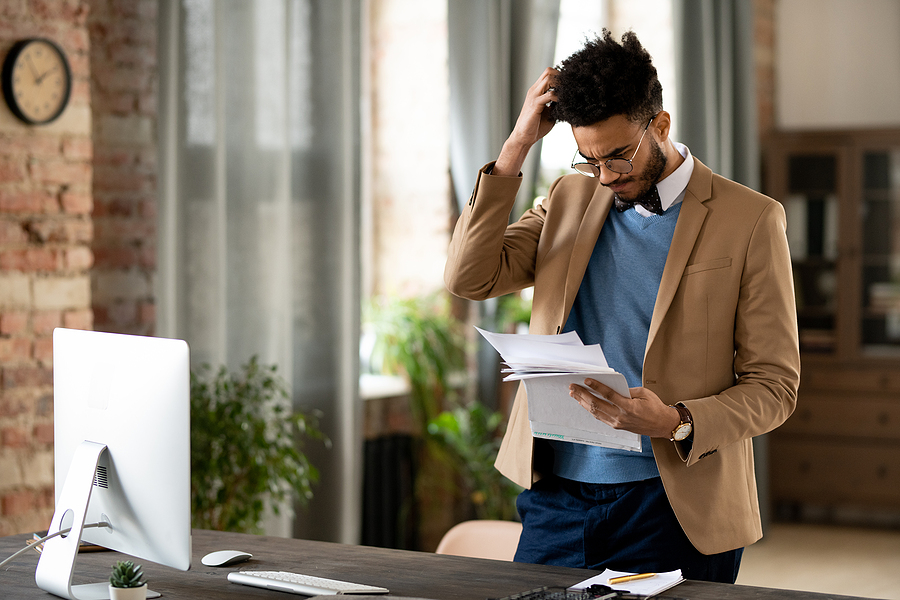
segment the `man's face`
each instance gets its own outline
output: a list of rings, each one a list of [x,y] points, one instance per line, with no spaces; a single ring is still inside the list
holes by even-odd
[[[667,164],[667,158],[655,137],[655,131],[652,125],[644,134],[644,127],[647,123],[636,123],[627,119],[624,115],[617,115],[604,121],[588,126],[572,128],[580,153],[587,161],[599,166],[600,171],[599,178],[601,184],[609,188],[623,200],[632,201],[644,194],[661,179]],[[611,158],[630,159],[633,167],[631,172],[626,174],[616,173],[607,169],[604,163]]]

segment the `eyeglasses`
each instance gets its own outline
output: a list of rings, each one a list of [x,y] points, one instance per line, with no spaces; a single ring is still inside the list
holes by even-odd
[[[607,160],[603,164],[609,171],[620,174],[628,174],[633,170],[633,166],[632,162],[637,155],[643,139],[649,126],[659,113],[652,117],[643,130],[637,147],[631,159],[617,158],[612,158]],[[583,175],[590,177],[599,177],[600,173],[599,164],[595,164],[587,161],[575,162],[581,157],[580,153],[577,149],[570,166],[574,170]]]

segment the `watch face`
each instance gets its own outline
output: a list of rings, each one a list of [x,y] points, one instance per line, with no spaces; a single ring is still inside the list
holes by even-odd
[[[16,116],[29,123],[38,124],[50,122],[61,114],[68,101],[71,89],[71,74],[67,60],[61,50],[49,40],[39,39],[31,39],[16,44],[7,57],[3,72],[3,90],[8,104]]]
[[[673,439],[677,441],[681,441],[687,438],[691,434],[692,430],[692,425],[689,423],[682,423],[674,430],[673,435]]]

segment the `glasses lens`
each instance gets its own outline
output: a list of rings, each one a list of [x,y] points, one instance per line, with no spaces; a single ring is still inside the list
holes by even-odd
[[[633,168],[631,162],[625,159],[611,159],[605,162],[606,168],[613,172],[621,174],[626,174],[631,172]]]
[[[580,163],[576,163],[572,165],[573,169],[582,174],[591,177],[597,177],[599,174],[599,168],[592,164],[584,162]]]

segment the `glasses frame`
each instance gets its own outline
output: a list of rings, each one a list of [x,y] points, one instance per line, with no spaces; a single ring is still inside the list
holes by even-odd
[[[570,166],[574,170],[580,174],[589,177],[595,178],[600,176],[600,163],[611,172],[619,174],[627,174],[633,171],[633,161],[637,154],[647,131],[653,120],[660,114],[656,113],[648,122],[642,132],[639,142],[631,159],[617,158],[612,158],[597,164],[584,160],[576,162],[579,157],[584,158],[577,149]],[[627,163],[627,170],[620,170],[625,168],[624,166],[619,168],[613,167],[618,163]]]

